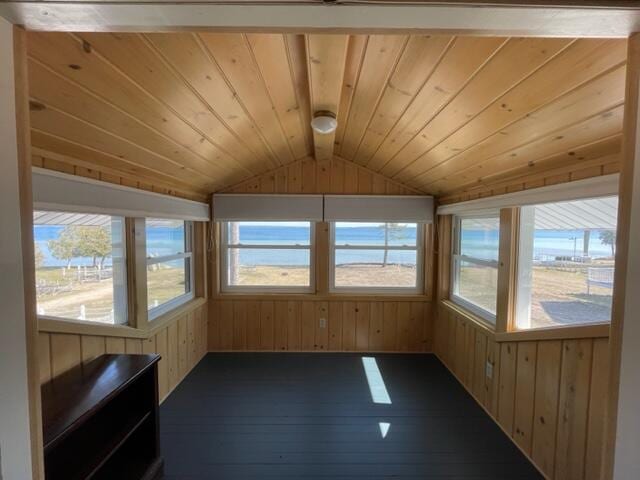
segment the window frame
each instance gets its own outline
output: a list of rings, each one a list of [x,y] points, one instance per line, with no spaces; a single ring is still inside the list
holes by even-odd
[[[195,298],[195,274],[193,248],[194,250],[194,222],[182,220],[184,224],[185,238],[185,251],[181,253],[155,257],[151,257],[147,256],[146,245],[147,241],[146,230],[146,222],[152,217],[144,218],[145,224],[145,253],[144,258],[145,264],[145,268],[147,272],[150,265],[162,263],[169,261],[181,259],[189,259],[187,271],[185,277],[185,281],[188,279],[189,291],[157,306],[151,309],[147,304],[147,318],[148,322],[152,322],[167,313],[181,306]],[[145,293],[148,292],[148,276],[145,277]]]
[[[128,273],[128,267],[131,254],[126,241],[127,235],[126,217],[109,213],[86,211],[80,212],[67,209],[58,209],[36,208],[34,206],[33,213],[40,212],[44,212],[65,215],[63,214],[76,215],[97,215],[121,219],[121,244],[122,254],[123,284],[118,287],[121,291],[120,294],[124,300],[124,304],[117,307],[123,310],[124,314],[124,321],[120,323],[116,322],[114,316],[114,323],[108,323],[95,320],[82,319],[35,313],[38,319],[85,324],[90,326],[119,327],[130,327],[132,324],[132,316],[129,308],[130,298],[129,300],[131,279]],[[113,309],[115,312],[116,308],[115,300],[116,294],[116,286],[114,283],[113,290],[114,300]],[[33,288],[37,291],[38,284],[34,274],[35,283]],[[33,232],[33,236],[34,251],[35,253],[35,232]],[[35,223],[31,226],[34,230],[37,225]],[[36,309],[38,303],[36,297]]]
[[[228,228],[230,223],[241,223],[226,221],[220,222],[220,267],[219,271],[220,283],[220,292],[227,294],[306,294],[315,293],[316,289],[316,223],[312,221],[300,221],[305,223],[309,223],[309,245],[249,244],[247,243],[229,244]],[[285,249],[298,250],[309,250],[309,286],[288,286],[230,285],[228,275],[228,252],[230,248],[261,250],[281,250]],[[256,220],[242,220],[245,221],[258,221]],[[277,223],[280,221],[275,221],[272,223]]]
[[[342,223],[344,222],[329,222],[329,276],[329,293],[342,294],[351,294],[360,295],[364,294],[401,295],[420,295],[424,293],[425,277],[425,234],[426,224],[418,222],[405,222],[407,223],[416,223],[416,247],[397,246],[371,245],[336,246],[335,238],[336,234],[336,223]],[[369,287],[365,286],[351,287],[340,287],[335,285],[335,254],[336,250],[347,250],[412,251],[416,251],[416,287]],[[374,223],[372,222],[361,222],[364,223]],[[380,223],[389,223],[380,221]]]
[[[493,313],[470,301],[456,294],[459,272],[457,266],[462,262],[472,263],[477,265],[495,268],[498,276],[500,275],[500,260],[491,261],[461,254],[461,226],[462,220],[469,219],[496,218],[498,221],[498,232],[500,232],[500,210],[493,209],[466,214],[459,214],[453,215],[452,224],[452,240],[450,272],[450,288],[449,299],[455,304],[469,311],[475,315],[481,320],[483,324],[494,330],[496,329],[497,319],[497,312]],[[496,288],[496,311],[498,308],[498,285]],[[500,253],[500,239],[498,245],[498,257]]]
[[[511,283],[513,303],[513,318],[508,326],[507,333],[545,332],[557,330],[590,328],[595,327],[610,327],[613,317],[613,305],[610,311],[610,319],[607,321],[593,321],[564,325],[553,325],[523,328],[519,326],[518,317],[522,309],[522,291],[519,284],[522,267],[522,260],[521,262],[523,233],[522,216],[521,212],[523,208],[533,208],[544,205],[584,201],[603,198],[618,197],[619,202],[619,193],[610,194],[563,200],[542,201],[518,207],[518,212],[516,230],[516,234],[514,239],[515,265],[513,281]],[[531,290],[529,302],[529,310],[533,299],[533,293]],[[615,279],[615,256],[614,254],[613,275]],[[612,295],[616,285],[612,282]],[[535,226],[533,232],[533,241],[535,241]],[[615,231],[617,236],[618,228],[617,223]]]

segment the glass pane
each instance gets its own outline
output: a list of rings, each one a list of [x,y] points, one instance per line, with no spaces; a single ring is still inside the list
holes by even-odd
[[[383,246],[387,245],[394,246],[410,246],[415,247],[417,243],[417,223],[411,223],[407,224],[401,223],[366,223],[338,222],[334,224],[335,234],[335,244],[339,246],[349,245],[352,246]]]
[[[413,250],[355,250],[335,249],[335,287],[406,288],[417,288],[417,252]]]
[[[189,283],[190,276],[189,272],[190,258],[182,258],[180,259],[149,265],[147,269],[147,293],[148,309],[150,310],[191,291]]]
[[[517,328],[524,329],[606,322],[610,321],[613,286],[617,213],[617,196],[605,198],[555,203],[522,208],[521,212],[517,304]]]
[[[39,315],[114,324],[127,323],[126,278],[124,234],[124,218],[101,215],[35,211],[34,216],[34,228],[36,276],[37,310]]]
[[[306,287],[310,286],[310,251],[306,249],[247,249],[229,248],[227,253],[228,279],[228,286],[269,286],[274,287],[299,286]]]
[[[456,295],[490,313],[495,315],[496,310],[497,290],[497,281],[498,271],[495,267],[480,265],[464,261],[457,261],[457,266],[455,292]]]
[[[229,245],[235,245],[239,244],[250,245],[310,245],[310,222],[230,222],[227,229],[228,233],[228,241]]]
[[[181,220],[160,219],[149,218],[145,220],[146,244],[147,257],[150,258],[173,255],[185,252],[185,222]]]
[[[463,218],[460,222],[460,254],[471,257],[484,260],[498,260],[499,237],[499,217],[486,217],[484,218]]]

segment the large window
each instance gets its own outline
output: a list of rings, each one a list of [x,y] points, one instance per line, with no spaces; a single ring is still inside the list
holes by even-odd
[[[483,215],[454,218],[454,244],[452,272],[452,291],[451,296],[453,301],[462,305],[491,323],[495,323],[497,292],[499,237],[499,216],[496,212]]]
[[[610,322],[613,287],[617,206],[617,196],[604,198],[545,204],[521,208],[520,217],[519,253],[517,281],[516,324],[519,329],[567,326],[589,323]]]
[[[157,219],[149,218],[145,221],[147,269],[147,300],[149,312],[149,318],[153,319],[159,315],[193,298],[192,231],[192,223],[179,220]]]
[[[372,223],[334,222],[331,227],[331,259],[330,286],[332,291],[350,291],[416,293],[422,293],[423,237],[423,229],[421,224],[411,223]]]
[[[81,320],[111,324],[127,324],[127,299],[124,232],[124,218],[80,213],[36,211],[34,215],[34,226],[37,308],[39,316]]]
[[[222,223],[221,265],[222,289],[226,291],[267,291],[290,292],[308,292],[313,289],[312,250],[314,233],[312,222],[259,222],[243,221]]]

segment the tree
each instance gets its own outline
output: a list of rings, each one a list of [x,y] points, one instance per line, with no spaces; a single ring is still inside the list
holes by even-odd
[[[110,232],[107,228],[94,226],[77,226],[72,225],[64,227],[57,240],[49,240],[48,245],[52,255],[56,258],[67,261],[67,268],[71,267],[71,259],[77,257],[91,257],[93,267],[97,267],[97,259],[100,259],[100,267],[102,267],[105,259],[111,252],[112,248]]]
[[[616,232],[613,230],[605,230],[599,232],[599,238],[602,244],[610,246],[612,256],[615,256],[615,254]]]
[[[74,226],[67,226],[62,231],[58,237],[58,239],[48,240],[48,247],[52,255],[56,258],[67,262],[67,270],[71,267],[71,259],[78,256],[76,251],[77,239],[75,228]]]
[[[383,268],[387,266],[388,258],[388,246],[390,240],[400,240],[406,236],[406,231],[405,226],[397,223],[385,223],[379,228],[382,228],[384,233],[384,245],[385,247],[383,261]]]
[[[43,253],[38,244],[35,244],[34,256],[35,258],[35,266],[36,268],[40,268],[43,266],[45,258]]]
[[[79,226],[77,233],[77,250],[79,257],[92,257],[92,266],[96,268],[96,259],[101,259],[99,264],[102,269],[105,258],[111,253],[112,247],[110,232],[105,227],[85,226]]]

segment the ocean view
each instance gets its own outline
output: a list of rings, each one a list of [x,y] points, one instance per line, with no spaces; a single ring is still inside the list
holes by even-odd
[[[287,226],[241,225],[240,230],[241,243],[261,245],[277,243],[293,245],[297,244],[306,245],[309,241],[309,230],[303,227]],[[536,231],[534,248],[536,256],[572,256],[575,251],[578,256],[583,252],[583,231],[578,231]],[[308,251],[282,250],[271,250],[267,256],[261,250],[241,249],[239,262],[243,265],[302,265],[310,263]],[[366,227],[342,227],[336,230],[336,243],[354,245],[384,245],[384,232],[382,228],[371,226]],[[490,235],[485,231],[466,230],[464,238],[465,246],[465,254],[485,258],[495,257],[496,246],[498,240],[497,231]],[[166,255],[182,250],[180,235],[172,235],[172,228],[156,228],[150,230],[147,239],[148,250],[151,255]],[[49,240],[56,238],[64,227],[59,226],[35,225],[34,230],[35,241],[43,255],[45,266],[49,267],[66,265],[65,261],[52,256],[47,244]],[[383,255],[381,251],[363,250],[337,250],[336,259],[339,264],[352,263],[381,263]],[[611,257],[610,247],[602,244],[597,231],[592,231],[589,244],[589,253],[592,258]],[[396,230],[389,240],[389,245],[415,244],[416,232],[415,227]],[[411,251],[391,251],[388,256],[388,263],[416,264],[415,253]],[[73,259],[72,266],[90,265],[93,259],[79,257]],[[105,265],[110,265],[110,259],[106,259]]]

